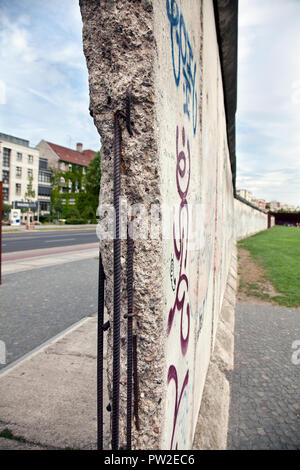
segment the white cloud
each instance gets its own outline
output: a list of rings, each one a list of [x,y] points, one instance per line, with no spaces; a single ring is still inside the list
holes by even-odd
[[[0,80],[0,105],[6,104],[6,86],[4,82],[5,81]]]
[[[300,2],[296,0],[240,0],[239,5],[240,14],[239,41],[238,98],[237,129],[237,185],[247,183],[251,191],[255,188],[261,192],[257,197],[268,199],[267,195],[273,194],[272,199],[284,199],[283,202],[300,203],[300,186],[296,182],[300,174],[300,136],[299,132],[300,120],[300,55],[296,52],[300,47],[300,31],[299,27],[300,9]]]
[[[85,147],[98,149],[100,145],[97,131],[89,114],[88,76],[82,48],[81,27],[81,17],[78,3],[71,0],[44,2],[40,0],[12,0],[4,3],[0,20],[0,58],[2,66],[0,73],[0,84],[6,84],[5,88],[0,86],[0,95],[6,102],[6,113],[0,115],[0,131],[29,139],[33,146],[43,138],[67,146],[71,135],[74,142],[81,141]]]

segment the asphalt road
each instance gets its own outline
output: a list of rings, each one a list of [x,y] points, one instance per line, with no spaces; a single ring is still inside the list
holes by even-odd
[[[57,247],[90,243],[94,243],[98,241],[95,228],[91,229],[80,230],[62,230],[56,231],[34,232],[10,233],[2,233],[2,252],[7,253],[19,251],[39,249],[44,248]]]
[[[93,258],[37,269],[6,275],[1,286],[0,329],[0,340],[6,345],[6,364],[0,364],[0,370],[50,339],[83,318],[97,313],[98,271],[98,260]]]

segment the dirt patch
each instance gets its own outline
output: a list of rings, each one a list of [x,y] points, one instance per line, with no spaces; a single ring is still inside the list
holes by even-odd
[[[258,261],[253,259],[248,251],[242,248],[238,248],[238,292],[237,299],[240,301],[250,303],[271,303],[279,305],[271,298],[277,296],[283,296],[283,294],[277,292],[274,287],[267,278],[265,270]]]

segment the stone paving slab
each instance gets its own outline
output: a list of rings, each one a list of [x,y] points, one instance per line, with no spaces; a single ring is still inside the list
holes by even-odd
[[[0,430],[7,429],[30,445],[49,448],[95,449],[97,425],[96,379],[97,363],[96,359],[97,343],[97,317],[89,318],[60,338],[51,343],[42,350],[0,375]],[[107,449],[109,438],[109,415],[107,411],[104,430],[105,444]],[[4,440],[0,445],[9,448],[14,445],[23,447],[24,443],[18,442],[14,444],[9,440]],[[104,397],[104,403],[108,403],[108,398]]]
[[[231,404],[228,443],[228,449],[251,450],[300,450],[300,365],[291,359],[294,352],[293,343],[300,340],[300,309],[295,309],[265,305],[250,305],[246,303],[237,303],[235,322],[235,363],[231,381]]]
[[[43,447],[31,444],[27,444],[22,442],[20,442],[17,440],[10,439],[0,438],[0,450],[14,450],[12,451],[19,450],[47,450],[49,449]]]

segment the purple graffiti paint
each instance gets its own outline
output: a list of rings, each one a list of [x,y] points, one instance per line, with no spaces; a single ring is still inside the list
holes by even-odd
[[[187,197],[190,181],[190,148],[189,141],[186,137],[184,128],[182,128],[181,139],[182,148],[187,150],[179,150],[179,129],[177,125],[176,132],[176,155],[177,159],[176,172],[176,176],[177,190],[181,200],[179,210],[178,226],[180,237],[178,246],[175,234],[175,220],[173,224],[173,244],[175,257],[179,264],[179,272],[178,281],[175,294],[175,299],[172,307],[169,312],[167,334],[170,334],[176,312],[180,312],[180,341],[182,354],[185,355],[187,351],[190,331],[190,310],[187,293],[188,293],[189,283],[187,275],[184,271],[186,270],[188,249],[188,239],[189,217]],[[183,331],[183,321],[185,315],[187,322],[187,332],[185,337]]]
[[[176,427],[179,410],[184,390],[186,387],[188,383],[189,377],[189,371],[187,371],[184,379],[179,398],[178,397],[178,379],[176,367],[173,365],[169,366],[167,384],[169,385],[172,380],[175,382],[175,403],[174,407],[173,424],[172,435],[171,439],[170,450],[174,449],[173,448],[175,431]],[[178,446],[178,443],[176,443],[176,450]]]

